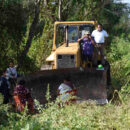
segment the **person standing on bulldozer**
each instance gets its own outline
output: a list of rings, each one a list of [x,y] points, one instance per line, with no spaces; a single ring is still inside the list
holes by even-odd
[[[92,62],[93,52],[93,47],[95,44],[95,42],[92,38],[89,31],[85,31],[84,36],[80,39],[78,39],[78,42],[81,43],[81,51],[82,49],[81,54],[82,58],[84,67],[86,66],[86,60],[88,62]]]
[[[101,56],[101,64],[104,65],[105,64],[104,55],[104,48],[106,43],[105,42],[105,38],[109,37],[108,36],[107,32],[104,30],[102,24],[98,24],[97,29],[93,31],[91,36],[93,37],[96,43],[96,49],[97,51],[96,56],[96,60],[98,58],[98,54],[102,55]]]

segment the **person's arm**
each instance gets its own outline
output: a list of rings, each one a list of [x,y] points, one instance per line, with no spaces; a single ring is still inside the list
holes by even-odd
[[[61,94],[60,93],[60,90],[58,88],[57,90],[57,95]]]
[[[13,95],[16,96],[14,95],[18,95],[17,85],[14,89]]]
[[[57,90],[57,95],[60,95],[60,90],[62,86],[60,85]]]
[[[91,40],[93,46],[97,45],[96,44],[94,40]]]
[[[95,36],[95,31],[97,30],[94,30],[91,35],[92,38],[96,37]]]
[[[107,36],[105,39],[105,46],[108,45],[109,39]]]
[[[91,40],[93,46],[97,45],[96,44],[94,40],[91,36],[91,34],[89,37]]]
[[[17,72],[15,67],[14,70],[15,78],[17,78]]]
[[[78,43],[82,43],[80,42],[84,39],[82,38],[80,38],[79,40],[78,38]]]
[[[0,78],[0,88],[2,85],[2,80]]]
[[[108,39],[109,36],[107,32],[105,31],[104,31],[105,43],[105,47],[108,43],[108,41],[109,37]]]
[[[11,74],[10,68],[7,68],[7,70],[6,75],[8,79],[10,78],[14,78],[13,77]]]

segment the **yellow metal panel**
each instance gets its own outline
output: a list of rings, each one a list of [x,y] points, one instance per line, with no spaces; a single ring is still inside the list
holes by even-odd
[[[56,49],[56,54],[76,54],[79,48],[79,47],[78,43],[69,43],[69,46],[67,48],[65,44],[64,44]]]
[[[97,24],[97,22],[95,21],[73,21],[61,22],[57,22],[59,21],[55,22],[55,25],[62,24],[69,24],[67,25],[72,24]]]
[[[81,58],[80,57],[80,51],[79,48],[76,56],[76,67],[80,67]]]
[[[56,49],[56,43],[55,45],[56,39],[56,25],[54,25],[54,35],[53,42],[53,46],[52,51],[55,51]]]

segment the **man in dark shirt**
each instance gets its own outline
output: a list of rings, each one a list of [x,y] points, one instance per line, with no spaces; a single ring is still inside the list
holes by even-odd
[[[3,70],[1,74],[2,76],[0,78],[0,92],[4,97],[3,104],[7,104],[9,101],[10,94],[9,93],[9,84],[7,79],[6,78],[6,70]]]

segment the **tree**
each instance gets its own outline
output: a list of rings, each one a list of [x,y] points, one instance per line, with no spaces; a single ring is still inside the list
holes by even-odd
[[[24,62],[24,56],[25,58],[27,54],[29,50],[29,49],[31,46],[32,41],[35,35],[35,33],[39,20],[40,8],[40,4],[41,0],[36,0],[35,7],[35,11],[33,19],[30,27],[27,41],[25,46],[19,58],[19,63],[18,61],[19,66],[22,66]]]

